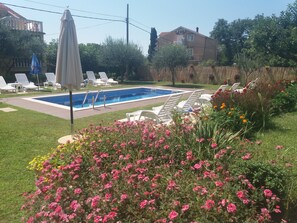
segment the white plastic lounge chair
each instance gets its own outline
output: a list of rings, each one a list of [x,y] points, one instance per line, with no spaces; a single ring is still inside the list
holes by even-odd
[[[201,95],[204,90],[202,89],[198,90],[196,90],[192,92],[190,96],[189,96],[187,100],[180,101],[177,105],[177,110],[181,112],[190,112],[195,110],[200,107],[199,99]],[[153,107],[153,110],[158,110],[163,106],[159,106],[157,107]]]
[[[4,76],[0,76],[0,94],[2,91],[15,92],[16,92],[16,88],[11,84],[7,84],[4,78],[2,77]]]
[[[249,82],[244,88],[234,90],[240,93],[242,93],[246,90],[255,88],[256,85],[259,79],[260,78],[256,78],[256,79]]]
[[[54,73],[50,72],[46,73],[45,74],[47,80],[48,81],[44,82],[44,87],[51,86],[55,87],[53,88],[59,87],[57,88],[61,88],[61,85],[58,83],[56,83],[56,75]]]
[[[239,87],[240,83],[238,82],[235,83],[231,86],[229,90],[232,92],[234,91]]]
[[[21,84],[23,89],[26,91],[26,90],[31,89],[29,90],[34,90],[38,88],[38,86],[36,86],[33,82],[29,82],[27,77],[25,73],[16,73],[15,75],[17,83]]]
[[[115,79],[109,78],[108,78],[106,73],[104,72],[99,72],[99,73],[101,80],[109,84],[118,84],[118,81],[113,80]]]
[[[211,101],[213,95],[214,95],[220,92],[224,92],[228,86],[229,85],[221,85],[216,91],[214,94],[202,94],[200,98],[199,97],[199,101],[203,103],[205,101],[209,102],[210,101]]]
[[[95,86],[100,85],[105,85],[108,84],[100,79],[97,79],[95,76],[94,72],[92,71],[86,71],[87,77],[89,83]]]
[[[162,106],[158,107],[160,109],[146,110],[142,110],[136,111],[132,113],[126,113],[127,120],[130,121],[138,121],[150,119],[155,121],[157,123],[169,123],[172,119],[172,113],[176,107],[182,95],[183,94],[174,94],[169,97]]]
[[[187,100],[182,101],[178,103],[177,108],[179,110],[183,112],[189,112],[193,111],[199,107],[199,99],[202,94],[202,92],[205,90],[201,89],[200,90],[196,90],[189,96]]]

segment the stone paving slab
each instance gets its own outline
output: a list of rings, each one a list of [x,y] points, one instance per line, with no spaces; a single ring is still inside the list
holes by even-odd
[[[7,107],[3,108],[0,108],[0,111],[7,112],[13,112],[18,110],[13,108]]]

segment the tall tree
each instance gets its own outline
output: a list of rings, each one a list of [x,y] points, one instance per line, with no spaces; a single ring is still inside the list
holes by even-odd
[[[297,1],[296,1],[288,6],[287,10],[281,12],[280,16],[278,17],[274,15],[266,17],[262,15],[255,16],[254,27],[251,33],[249,41],[250,43],[250,51],[262,57],[264,61],[267,65],[274,66],[296,66],[297,56],[297,14]]]
[[[99,72],[100,71],[104,69],[104,65],[102,63],[102,46],[98,44],[94,43],[88,43],[86,44],[79,44],[79,48],[81,61],[82,67],[83,72],[90,70]]]
[[[34,51],[38,56],[39,60],[43,61],[43,53],[46,46],[42,39],[35,35],[30,32],[17,30],[12,30],[8,28],[4,25],[0,24],[0,72],[5,76],[9,74],[14,65],[15,58],[30,60]]]
[[[108,37],[103,44],[102,49],[102,62],[108,69],[113,71],[118,74],[121,78],[121,82],[123,82],[125,76],[128,77],[132,74],[136,72],[137,68],[144,64],[145,59],[139,47],[135,44],[131,43],[127,45],[123,40],[115,40],[110,37]],[[127,66],[128,65],[129,74],[125,74]]]
[[[47,71],[50,72],[55,72],[56,64],[57,52],[58,44],[58,40],[54,40],[54,39],[49,43],[47,44],[46,51],[46,59]]]
[[[155,28],[151,28],[150,39],[150,43],[148,51],[148,59],[151,63],[152,61],[152,59],[156,52],[157,42],[157,38],[158,38],[156,29]]]
[[[242,51],[246,46],[249,35],[253,26],[253,21],[249,19],[241,19],[235,20],[230,23],[223,19],[219,19],[215,25],[213,30],[211,33],[211,37],[218,40],[219,46],[219,64],[224,65],[232,65],[234,61],[234,56]]]
[[[172,77],[172,85],[175,86],[175,84],[176,68],[180,67],[184,67],[187,66],[189,58],[190,58],[186,48],[184,46],[180,45],[173,45],[169,44],[165,46],[159,49],[159,50],[156,54],[153,59],[153,65],[156,69],[167,68],[170,70]]]

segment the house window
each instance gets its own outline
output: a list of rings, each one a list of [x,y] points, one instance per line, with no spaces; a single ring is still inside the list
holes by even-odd
[[[193,41],[194,39],[194,34],[188,34],[187,37],[188,42],[189,41]]]

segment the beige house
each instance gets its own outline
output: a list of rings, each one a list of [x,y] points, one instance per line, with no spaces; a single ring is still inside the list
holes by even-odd
[[[168,44],[177,44],[184,45],[187,49],[191,57],[191,63],[198,63],[202,61],[212,60],[216,61],[217,57],[217,41],[200,33],[198,28],[194,31],[181,26],[169,32],[162,32],[159,34],[157,47],[160,48]]]

